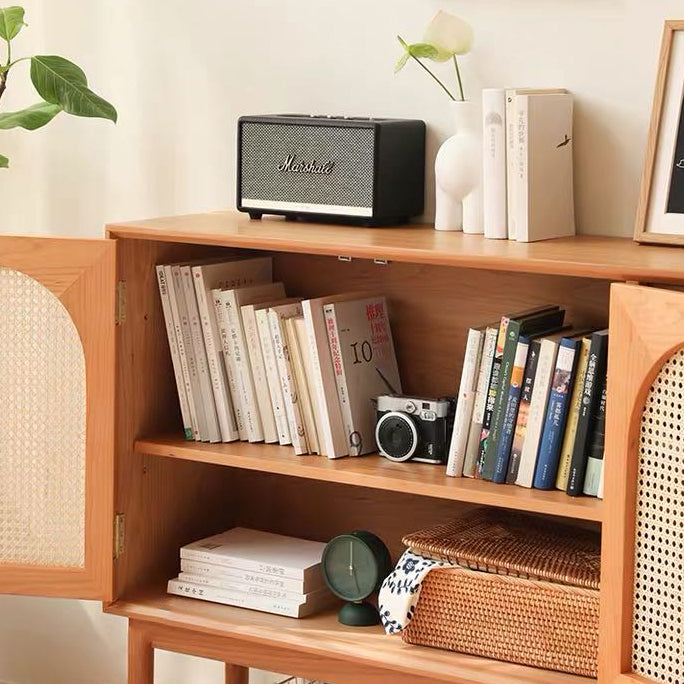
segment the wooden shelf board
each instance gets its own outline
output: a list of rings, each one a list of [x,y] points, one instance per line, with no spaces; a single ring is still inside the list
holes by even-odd
[[[204,214],[163,218],[108,225],[108,236],[116,237],[227,246],[231,247],[398,261],[494,270],[588,277],[612,280],[630,280],[654,282],[684,282],[684,249],[673,247],[639,245],[630,239],[579,235],[574,237],[525,244],[503,240],[488,240],[479,235],[465,235],[460,232],[440,232],[427,225],[407,225],[395,227],[371,228],[292,222],[272,217],[253,222],[246,215],[235,212],[217,212]]]
[[[154,588],[130,599],[120,600],[106,607],[107,612],[133,619],[180,628],[201,634],[229,638],[233,647],[247,658],[254,657],[257,665],[260,652],[276,649],[288,651],[293,655],[287,660],[306,671],[307,656],[313,660],[344,661],[347,672],[362,670],[368,676],[362,681],[402,682],[446,682],[454,684],[591,684],[596,680],[549,671],[434,649],[405,644],[398,635],[386,636],[381,628],[351,628],[339,624],[334,610],[304,619],[288,618],[186,598],[168,595],[163,588]]]
[[[508,485],[500,485],[476,479],[447,477],[443,467],[415,463],[399,464],[376,455],[355,458],[329,459],[316,455],[295,456],[290,447],[239,442],[224,444],[212,444],[188,441],[178,436],[163,436],[155,438],[138,440],[135,447],[139,453],[209,463],[257,471],[419,495],[584,520],[602,521],[603,501],[592,497],[571,497],[560,491],[544,491]]]

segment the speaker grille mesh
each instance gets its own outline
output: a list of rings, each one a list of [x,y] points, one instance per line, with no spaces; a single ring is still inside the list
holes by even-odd
[[[373,199],[374,130],[370,128],[352,128],[266,123],[244,122],[242,126],[241,197],[247,199],[371,208]],[[322,175],[278,171],[278,167],[290,155],[294,155],[296,162],[335,163],[332,174]]]
[[[633,634],[632,665],[635,673],[664,684],[684,684],[684,638],[682,621],[684,616],[684,462],[683,444],[684,406],[684,349],[672,355],[659,372],[648,394],[641,420],[635,540],[635,567],[633,594]]]

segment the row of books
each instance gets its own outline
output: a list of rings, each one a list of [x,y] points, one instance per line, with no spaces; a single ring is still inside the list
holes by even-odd
[[[335,599],[324,583],[320,560],[326,544],[238,527],[186,545],[180,549],[180,575],[168,581],[167,590],[171,594],[297,618],[308,616],[332,604]]]
[[[469,330],[447,467],[447,475],[481,478],[495,482],[545,489],[557,488],[571,495],[602,496],[608,330],[577,332],[565,325],[563,310],[556,305],[503,316],[497,324]]]
[[[573,185],[573,96],[563,89],[484,89],[483,94],[483,175],[484,237],[528,242],[571,235],[575,233]]]
[[[375,409],[372,401],[381,393],[402,391],[384,296],[350,293],[314,299],[287,296],[283,283],[273,281],[273,268],[270,256],[206,262],[157,265],[157,277],[186,438],[212,442],[240,440],[293,445],[296,454],[317,453],[333,458],[374,452]]]

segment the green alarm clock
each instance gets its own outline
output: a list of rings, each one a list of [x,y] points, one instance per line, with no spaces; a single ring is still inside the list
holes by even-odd
[[[380,616],[375,606],[365,600],[380,588],[382,583],[392,570],[392,564],[389,551],[380,538],[368,531],[356,531],[333,538],[326,546],[322,556],[323,573],[327,585],[334,594],[347,602],[339,611],[339,623],[351,626],[369,626],[380,623]]]

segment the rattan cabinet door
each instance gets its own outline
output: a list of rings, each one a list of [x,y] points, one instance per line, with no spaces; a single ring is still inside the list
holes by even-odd
[[[115,285],[116,254],[114,241],[0,237],[0,593],[107,599],[112,598],[114,365]]]
[[[684,293],[629,285],[612,285],[611,296],[605,467],[605,513],[603,526],[601,593],[600,665],[599,682],[684,684]]]

